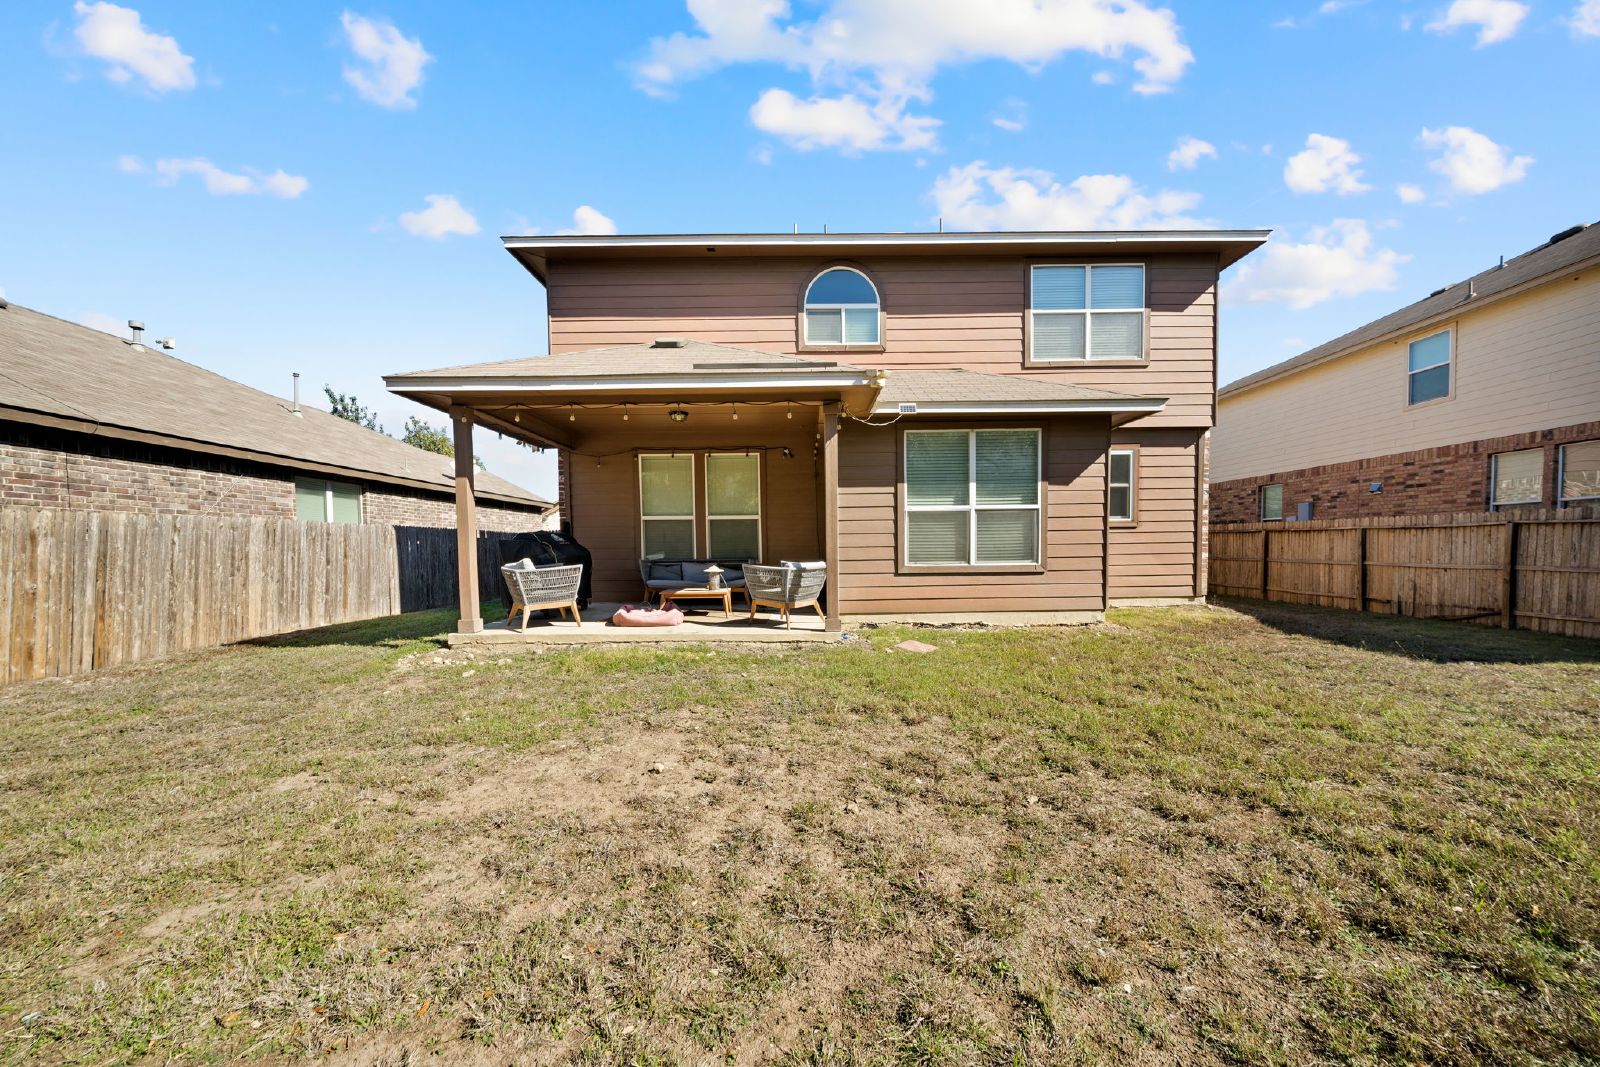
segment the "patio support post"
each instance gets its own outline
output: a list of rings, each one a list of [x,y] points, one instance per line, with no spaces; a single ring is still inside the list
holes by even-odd
[[[842,578],[839,565],[839,444],[838,437],[840,426],[839,405],[829,404],[824,407],[822,422],[822,460],[824,485],[823,498],[823,546],[828,578],[826,601],[825,630],[833,632],[842,630],[842,621],[839,608]]]
[[[458,569],[458,591],[460,610],[457,631],[461,633],[476,633],[483,630],[479,594],[477,527],[475,508],[475,469],[472,436],[473,418],[470,409],[462,406],[452,406],[449,411],[454,447]]]

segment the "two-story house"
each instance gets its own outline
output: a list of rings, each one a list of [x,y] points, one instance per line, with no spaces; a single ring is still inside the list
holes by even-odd
[[[1565,229],[1541,245],[1297,356],[1223,387],[1213,450],[1213,520],[1223,523],[1600,505],[1600,224]]]
[[[592,551],[596,600],[638,599],[640,558],[664,556],[825,561],[827,621],[917,617],[1054,621],[1094,619],[1110,604],[1187,601],[1204,596],[1208,431],[1214,419],[1217,274],[1265,241],[1263,231],[1111,232],[506,237],[505,248],[547,289],[550,355],[390,376],[389,389],[449,413],[457,432],[463,537],[471,525],[469,427],[475,423],[560,452],[562,513],[576,539]],[[463,600],[461,626],[477,627],[477,605]]]

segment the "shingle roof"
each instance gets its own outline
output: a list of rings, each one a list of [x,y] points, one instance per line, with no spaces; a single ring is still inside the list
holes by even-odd
[[[860,367],[684,338],[680,346],[666,347],[657,342],[595,348],[569,353],[455,366],[388,376],[390,382],[413,378],[581,378],[615,376],[692,374],[700,371],[741,369],[766,373],[814,373],[818,370],[861,371]]]
[[[957,369],[919,371],[891,370],[877,401],[878,408],[905,403],[969,402],[974,403],[1122,403],[1143,401],[1155,406],[1163,404],[1165,398],[1154,398],[1014,375],[1000,375]]]
[[[0,406],[162,436],[175,448],[214,446],[255,454],[263,461],[294,467],[298,462],[340,468],[381,481],[400,482],[454,492],[454,462],[303,404],[301,416],[292,415],[291,404],[154,349],[134,346],[117,337],[13,304],[0,310]],[[493,474],[480,473],[476,480],[479,496],[525,506],[550,506],[549,502]]]
[[[1587,260],[1600,256],[1600,223],[1585,225],[1579,232],[1558,240],[1549,241],[1500,265],[1484,271],[1301,354],[1241,378],[1219,389],[1219,399],[1308,367],[1360,350],[1387,336],[1526,285],[1563,272]]]

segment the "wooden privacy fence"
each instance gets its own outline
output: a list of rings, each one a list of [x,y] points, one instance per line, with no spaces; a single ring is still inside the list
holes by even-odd
[[[253,638],[456,603],[456,550],[454,529],[317,523],[258,518],[163,516],[7,507],[0,516],[0,683],[68,674]],[[480,595],[485,601],[500,599],[497,543],[503,535],[479,535]]]
[[[1525,628],[1585,637],[1600,637],[1600,508],[1217,525],[1210,528],[1209,587],[1216,594]]]

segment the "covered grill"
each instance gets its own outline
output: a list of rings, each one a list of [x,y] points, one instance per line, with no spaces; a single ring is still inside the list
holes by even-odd
[[[591,599],[592,556],[588,550],[568,536],[552,531],[537,531],[503,539],[498,543],[501,566],[527,558],[539,566],[582,564],[583,570],[578,595],[579,608],[587,607]]]

